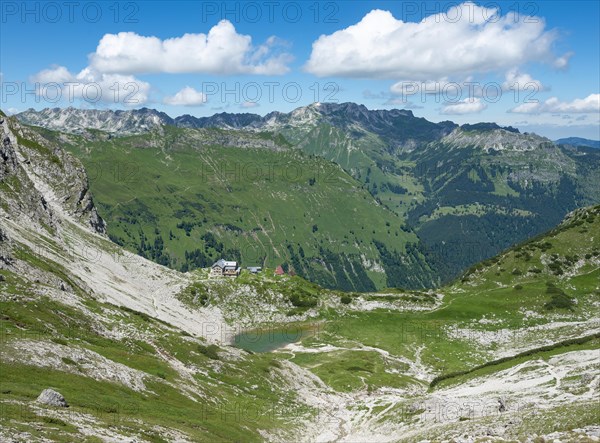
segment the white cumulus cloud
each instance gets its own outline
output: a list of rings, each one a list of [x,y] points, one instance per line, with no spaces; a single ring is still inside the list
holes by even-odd
[[[328,35],[322,35],[313,43],[311,55],[304,67],[305,70],[318,76],[336,76],[374,78],[400,78],[424,81],[446,77],[464,77],[477,73],[505,70],[534,60],[551,62],[557,58],[550,49],[556,37],[555,32],[546,30],[544,20],[536,16],[526,19],[511,12],[502,17],[495,8],[486,8],[467,2],[451,8],[446,12],[429,16],[418,23],[399,21],[388,11],[372,10],[358,23]]]
[[[270,75],[283,74],[289,71],[287,64],[291,61],[291,55],[277,50],[286,45],[273,36],[263,44],[254,48],[251,36],[239,34],[231,22],[223,19],[206,34],[202,33],[197,34],[187,33],[182,36],[162,40],[153,36],[142,36],[133,32],[121,32],[117,34],[107,34],[102,37],[94,53],[90,54],[90,66],[98,72],[128,74],[155,73],[200,73],[223,74],[257,74]]]
[[[100,73],[89,68],[85,68],[77,74],[73,74],[66,68],[62,66],[57,66],[41,71],[30,78],[30,82],[34,83],[39,97],[50,105],[61,101],[70,103],[79,100],[92,104],[100,102],[104,104],[121,104],[127,106],[137,106],[145,104],[149,100],[150,84],[140,80],[131,75]]]
[[[131,32],[121,32],[117,34],[105,34],[100,40],[95,51],[89,55],[89,65],[76,75],[63,66],[53,66],[37,73],[29,79],[35,84],[39,96],[49,104],[58,103],[57,96],[70,103],[76,100],[83,100],[89,103],[117,103],[129,106],[138,106],[149,102],[150,84],[135,77],[139,74],[160,73],[208,73],[220,75],[235,74],[275,75],[288,73],[292,56],[284,51],[288,44],[275,36],[270,37],[262,44],[254,47],[251,36],[239,34],[229,20],[222,20],[205,34],[187,33],[181,36],[162,40],[153,36],[144,36]],[[173,96],[166,96],[163,101],[167,104],[188,106],[199,105],[207,101],[205,95],[189,87],[185,87]]]
[[[507,91],[513,90],[514,91],[521,91],[526,90],[534,92],[540,92],[546,89],[542,83],[538,80],[532,78],[529,74],[521,72],[516,68],[513,68],[506,73],[504,83],[502,84],[502,88]]]
[[[488,107],[480,98],[467,98],[456,103],[449,103],[444,106],[441,111],[442,114],[453,115],[458,115],[467,114],[478,113],[482,111]]]
[[[70,81],[73,79],[73,75],[69,72],[67,68],[63,66],[53,66],[53,67],[43,70],[33,76],[33,80],[36,82],[45,83],[55,82],[58,83],[62,83]]]
[[[553,63],[555,67],[559,69],[563,69],[567,68],[569,60],[575,54],[572,52],[568,52],[561,56],[556,58]]]
[[[204,104],[208,100],[205,94],[196,90],[192,87],[186,86],[174,95],[165,97],[163,101],[164,103],[169,105],[190,106],[196,106]]]
[[[510,112],[517,113],[531,114],[552,113],[600,113],[600,94],[592,94],[582,99],[575,99],[569,102],[560,101],[557,97],[552,97],[543,102],[524,103],[510,110]]]

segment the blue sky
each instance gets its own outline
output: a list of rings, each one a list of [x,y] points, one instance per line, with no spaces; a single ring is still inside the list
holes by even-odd
[[[12,112],[58,106],[109,108],[154,107],[174,116],[185,114],[203,116],[221,112],[252,112],[264,114],[274,110],[288,111],[315,101],[358,102],[372,109],[408,108],[431,121],[451,120],[461,123],[493,121],[551,137],[576,136],[600,139],[600,1],[565,2],[478,2],[474,3],[406,1],[274,2],[75,2],[4,2],[0,3],[0,68],[2,87],[1,108]]]

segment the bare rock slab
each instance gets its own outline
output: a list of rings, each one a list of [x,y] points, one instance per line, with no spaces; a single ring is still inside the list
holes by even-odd
[[[36,400],[38,402],[46,405],[58,407],[69,407],[69,406],[63,395],[56,391],[52,389],[48,388],[48,389],[43,390]]]

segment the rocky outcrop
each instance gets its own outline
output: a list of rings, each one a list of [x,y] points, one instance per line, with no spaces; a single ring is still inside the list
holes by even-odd
[[[63,395],[56,391],[50,388],[48,388],[41,393],[36,400],[39,403],[50,406],[57,407],[63,407],[65,408],[69,406],[66,400]]]
[[[12,216],[19,215],[31,221],[55,228],[56,222],[50,202],[56,203],[66,213],[98,233],[106,233],[106,225],[97,212],[90,194],[87,175],[80,161],[65,151],[52,141],[21,125],[13,119],[3,118],[0,136],[2,143],[0,150],[0,182],[6,192],[2,199],[5,208]]]
[[[15,152],[12,146],[11,140],[7,133],[4,131],[5,123],[5,119],[0,116],[0,125],[3,127],[2,136],[0,147],[0,181],[3,181],[5,177],[11,174],[16,170],[18,162]]]
[[[464,125],[463,127],[455,129],[440,141],[446,145],[459,148],[477,147],[487,152],[491,150],[496,151],[502,151],[506,150],[517,151],[530,151],[554,147],[554,143],[549,139],[534,134],[526,133],[522,134],[512,128],[507,128],[493,127],[481,129],[481,124],[477,125]],[[477,128],[473,130],[470,128]]]
[[[56,226],[53,217],[42,194],[37,190],[24,169],[27,161],[19,156],[19,147],[16,134],[14,134],[9,125],[9,118],[0,117],[0,138],[1,142],[0,153],[0,197],[0,208],[15,221],[26,221],[52,228]]]

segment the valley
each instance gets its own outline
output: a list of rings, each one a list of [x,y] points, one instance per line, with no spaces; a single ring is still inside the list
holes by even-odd
[[[90,173],[90,184],[112,239],[132,251],[182,272],[209,265],[224,253],[249,265],[282,266],[309,280],[332,289],[363,291],[396,287],[411,289],[432,288],[456,278],[463,270],[519,242],[552,228],[572,209],[600,203],[600,151],[555,144],[546,138],[490,123],[459,126],[451,122],[432,123],[405,110],[373,111],[354,103],[316,103],[287,113],[273,112],[263,117],[253,114],[219,114],[204,118],[184,116],[173,119],[154,110],[112,111],[57,109],[24,112],[18,116],[21,121],[52,129],[58,121],[69,133],[58,133],[30,127],[48,142],[58,143],[81,159]],[[109,121],[112,132],[104,132]]]
[[[384,208],[359,180],[339,167],[323,181],[316,173],[331,163],[294,150],[276,135],[215,131],[226,146],[202,146],[212,132],[168,127],[161,132],[109,138],[102,132],[75,134],[30,128],[3,114],[0,174],[0,319],[2,346],[0,357],[0,438],[11,441],[340,441],[533,441],[537,438],[593,442],[598,435],[600,324],[600,205],[573,209],[557,200],[567,215],[554,227],[476,263],[448,283],[435,286],[427,251],[415,253],[413,261],[385,262],[392,247],[402,259],[423,234],[403,225],[410,216]],[[205,265],[190,266],[185,273],[162,265],[155,251],[166,250],[175,258],[194,245],[213,257],[232,248],[236,234],[251,245],[251,237],[279,252],[307,243],[305,257],[319,257],[318,247],[340,241],[341,255],[348,258],[343,274],[354,264],[350,257],[381,261],[386,279],[369,278],[378,285],[358,287],[358,276],[348,288],[326,287],[297,275],[274,275],[272,261],[259,275],[243,271],[237,279],[210,279]],[[315,183],[294,183],[273,177],[246,191],[247,183],[221,181],[219,174],[185,192],[196,171],[218,158],[228,165],[268,159],[276,163],[302,161],[315,176]],[[308,202],[294,215],[322,213],[323,219],[295,225],[299,233],[292,243],[288,220],[275,208],[295,199]],[[140,165],[138,182],[116,181],[112,170],[92,166],[112,163]],[[207,221],[190,228],[189,244],[167,243],[168,231],[186,241],[185,228],[177,228],[176,210],[190,223],[206,213]],[[65,396],[70,408],[50,407],[35,401],[40,392],[50,386]],[[341,240],[355,217],[343,212],[368,213],[371,221],[344,244]],[[481,211],[481,206],[450,206],[453,210],[436,209],[434,220]],[[498,209],[498,216],[527,218],[541,207]],[[227,146],[254,137],[269,146],[256,148]],[[388,283],[416,273],[422,280],[411,287]],[[219,232],[218,240],[195,244],[201,232]],[[246,345],[280,340],[275,346],[250,351]],[[136,253],[136,237],[154,245]],[[570,155],[549,146],[550,152],[569,163]],[[214,186],[233,187],[238,200]],[[266,228],[253,237],[245,235],[254,226]],[[257,187],[272,198],[255,199]],[[153,238],[160,236],[167,247],[159,248]],[[240,230],[224,227],[234,219]],[[236,217],[235,204],[245,208]],[[206,209],[220,203],[222,211]]]

